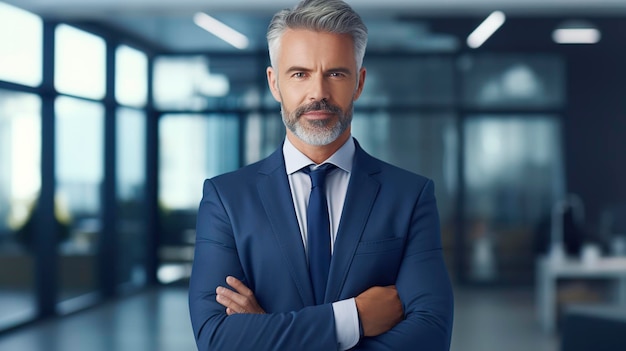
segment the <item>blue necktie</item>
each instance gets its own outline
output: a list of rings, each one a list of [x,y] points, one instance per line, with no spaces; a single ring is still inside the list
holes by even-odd
[[[316,299],[316,304],[323,304],[331,258],[330,225],[329,214],[325,192],[325,183],[327,172],[336,167],[331,164],[325,164],[311,171],[308,166],[302,170],[306,173],[310,175],[312,186],[307,209],[307,242],[309,262],[309,271]]]

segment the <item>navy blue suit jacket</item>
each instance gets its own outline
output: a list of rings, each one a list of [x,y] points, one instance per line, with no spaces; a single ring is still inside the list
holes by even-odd
[[[375,159],[362,150],[356,142],[356,153],[333,253],[324,305],[315,305],[302,241],[291,195],[281,147],[266,159],[236,171],[205,181],[202,200],[198,211],[195,255],[189,291],[191,321],[199,350],[298,350],[337,350],[337,345],[332,302],[354,297],[373,286],[396,285],[405,313],[405,319],[389,331],[376,337],[364,338],[355,346],[355,350],[449,350],[453,318],[452,290],[442,255],[439,221],[432,181]],[[225,279],[229,274],[241,279],[254,293],[259,303],[268,314],[238,314],[227,316],[225,308],[215,301],[217,285],[225,286]]]

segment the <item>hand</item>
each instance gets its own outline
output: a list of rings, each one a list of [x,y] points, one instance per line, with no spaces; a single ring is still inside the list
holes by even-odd
[[[226,307],[226,314],[231,315],[237,313],[247,313],[264,314],[265,312],[258,304],[252,291],[244,284],[239,280],[229,275],[226,279],[226,283],[236,291],[220,286],[218,286],[216,290],[216,301],[225,307]]]
[[[385,287],[375,286],[358,295],[355,299],[357,309],[363,330],[364,336],[376,336],[385,332],[391,329],[403,319],[403,308],[395,286],[387,286]]]

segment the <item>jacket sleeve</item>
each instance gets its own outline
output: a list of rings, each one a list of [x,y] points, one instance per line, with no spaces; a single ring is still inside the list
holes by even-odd
[[[220,285],[224,286],[226,276],[233,275],[246,281],[239,259],[231,222],[213,182],[207,179],[204,185],[203,197],[198,211],[195,253],[189,289],[189,304],[192,326],[199,351],[218,350],[222,351],[235,350],[239,351],[252,350],[337,350],[337,344],[333,311],[331,304],[307,307],[297,311],[261,314],[239,314],[228,316],[223,306],[216,302],[216,288]]]
[[[364,338],[355,346],[354,350],[403,350],[440,351],[449,350],[453,320],[453,295],[451,285],[442,255],[439,219],[434,193],[433,183],[429,180],[424,187],[412,213],[411,222],[403,259],[399,271],[396,285],[405,313],[405,319],[389,331],[376,337]]]

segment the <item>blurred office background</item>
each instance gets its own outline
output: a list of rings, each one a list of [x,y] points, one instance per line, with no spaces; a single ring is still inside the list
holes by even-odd
[[[187,312],[186,285],[193,253],[195,218],[203,180],[261,159],[281,144],[284,134],[278,106],[269,93],[264,73],[268,62],[264,34],[272,14],[295,1],[217,0],[54,0],[0,0],[0,350],[191,350],[195,349]],[[456,311],[452,350],[583,350],[589,345],[626,350],[615,332],[626,328],[626,0],[544,0],[540,1],[478,0],[353,1],[349,1],[362,15],[370,30],[365,91],[355,106],[353,135],[375,156],[435,180],[445,256],[455,286]],[[228,42],[207,31],[215,18],[241,33]]]

